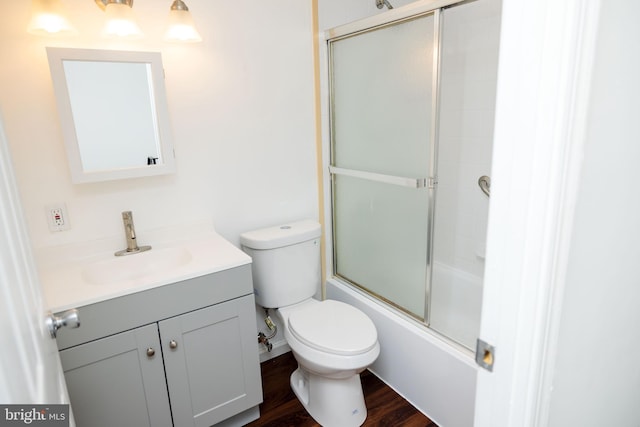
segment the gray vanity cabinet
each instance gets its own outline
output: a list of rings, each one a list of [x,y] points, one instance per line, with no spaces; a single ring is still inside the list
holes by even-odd
[[[258,404],[263,401],[255,326],[255,306],[251,285],[250,265],[78,308],[82,327],[75,330],[61,330],[57,341],[74,414],[78,427],[148,426],[157,427],[210,426],[224,421],[223,425],[243,425],[259,416]]]
[[[255,306],[252,297],[244,297],[159,322],[168,387],[175,426],[195,426],[208,427],[243,411],[261,401],[262,397],[259,373],[255,375],[257,365],[253,356],[257,355],[255,333]]]
[[[170,427],[172,424],[157,326],[153,324],[65,350],[60,353],[66,382],[73,405],[74,416],[78,426],[112,427],[129,425],[134,426],[147,426]]]

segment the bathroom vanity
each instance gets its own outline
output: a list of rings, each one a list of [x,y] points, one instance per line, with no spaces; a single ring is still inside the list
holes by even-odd
[[[256,335],[256,324],[250,258],[216,234],[195,243],[182,244],[179,251],[169,247],[153,249],[145,259],[144,254],[132,255],[121,263],[118,259],[92,259],[41,272],[45,295],[63,304],[51,309],[59,314],[72,307],[77,309],[81,326],[76,329],[63,328],[58,331],[57,342],[74,415],[78,426],[180,426],[243,425],[259,416],[258,404],[263,401]],[[187,257],[166,271],[150,270],[140,278],[130,272],[144,270],[146,263],[166,265],[163,252]],[[84,303],[72,294],[59,296],[65,279],[79,289],[84,289]],[[96,269],[104,273],[96,278]],[[96,281],[101,276],[105,282]]]

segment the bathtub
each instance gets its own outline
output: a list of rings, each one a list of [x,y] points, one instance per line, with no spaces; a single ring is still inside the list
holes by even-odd
[[[446,339],[360,291],[335,279],[331,278],[326,281],[326,297],[353,305],[367,314],[376,325],[381,349],[380,356],[369,369],[413,405],[441,427],[468,427],[473,426],[477,367],[471,351],[464,347]],[[441,269],[439,274],[452,274],[453,272]],[[454,292],[448,295],[449,300],[458,294]]]
[[[464,271],[436,261],[433,270],[433,283],[431,291],[431,305],[430,324],[432,328],[446,336],[471,349],[475,349],[476,341],[479,333],[482,293],[482,278]]]

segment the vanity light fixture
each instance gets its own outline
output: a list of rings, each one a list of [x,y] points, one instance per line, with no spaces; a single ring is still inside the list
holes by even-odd
[[[186,4],[181,0],[174,0],[169,12],[168,27],[164,37],[166,41],[177,42],[201,42],[202,38],[196,29],[194,23],[192,16]]]
[[[65,17],[63,7],[59,0],[32,0],[32,7],[31,20],[27,28],[27,32],[38,35],[72,35],[78,33],[75,29]]]
[[[77,34],[77,32],[67,19],[60,0],[32,0],[32,18],[26,30],[32,34],[49,36],[54,35],[68,35]],[[134,0],[94,0],[98,7],[105,12],[105,23],[102,33],[104,37],[114,37],[134,39],[141,38],[144,34],[136,22],[132,8]],[[173,0],[168,17],[168,26],[164,36],[165,41],[174,42],[201,42],[202,38],[195,27],[192,15],[183,0]]]
[[[136,23],[134,14],[132,8],[133,0],[95,0],[98,6],[105,11],[105,25],[103,29],[103,35],[107,37],[117,37],[134,39],[144,37],[143,33]]]

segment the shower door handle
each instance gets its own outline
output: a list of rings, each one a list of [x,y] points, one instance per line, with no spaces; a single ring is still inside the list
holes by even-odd
[[[481,190],[489,197],[490,197],[490,188],[491,182],[490,177],[485,175],[486,176],[481,176],[478,180],[478,184]]]
[[[437,178],[414,178],[389,175],[363,171],[329,166],[329,170],[330,174],[347,176],[395,185],[412,188],[434,188],[437,184]]]

